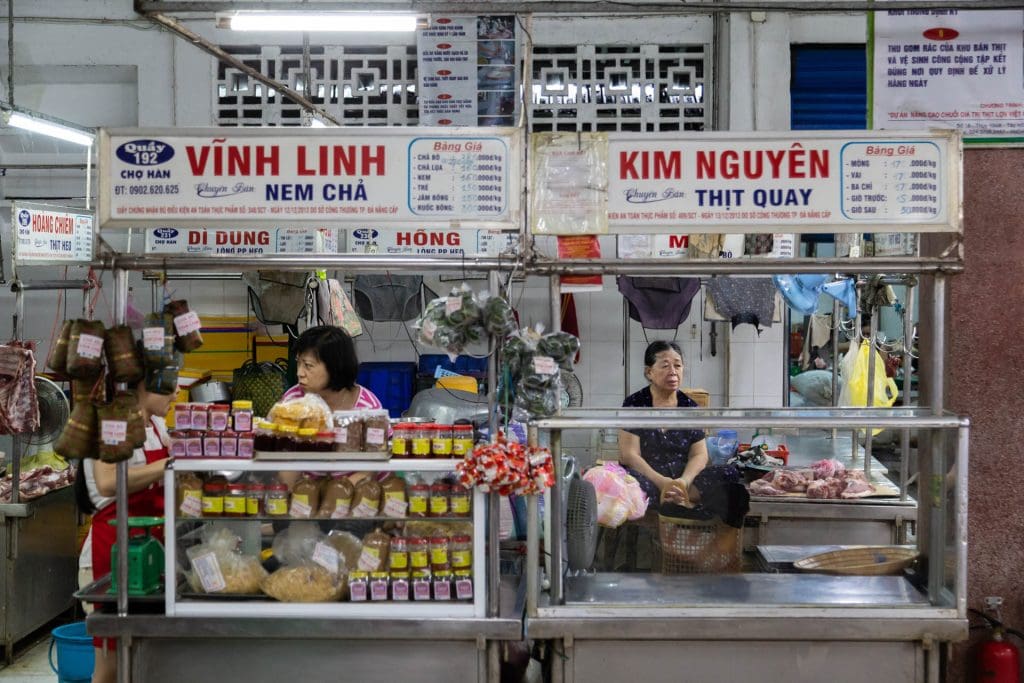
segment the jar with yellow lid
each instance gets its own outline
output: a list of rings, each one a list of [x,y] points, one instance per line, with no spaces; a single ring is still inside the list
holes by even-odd
[[[431,598],[431,579],[429,571],[425,570],[414,570],[411,575],[412,591],[412,596],[414,601],[429,601]]]
[[[278,440],[278,426],[271,422],[260,420],[256,426],[254,438],[254,444],[255,450],[259,451],[270,452],[280,450]]]
[[[314,428],[299,428],[297,432],[297,446],[294,450],[303,451],[314,451],[316,448],[316,442],[318,430]]]
[[[291,425],[278,425],[277,434],[278,432],[278,451],[299,451],[298,431],[298,427]]]
[[[455,599],[460,600],[467,600],[471,601],[473,598],[473,586],[472,571],[467,569],[462,569],[453,571],[453,579]]]
[[[350,598],[351,602],[364,602],[368,600],[369,573],[359,570],[354,570],[349,572],[348,579]]]
[[[253,430],[253,404],[251,400],[236,400],[232,402],[231,410],[233,429],[237,432],[248,432]]]
[[[369,584],[369,593],[371,601],[386,601],[389,596],[390,574],[388,571],[375,571],[370,573]]]

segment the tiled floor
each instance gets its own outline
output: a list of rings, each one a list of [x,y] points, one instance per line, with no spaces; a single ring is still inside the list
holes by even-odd
[[[4,683],[40,683],[44,681],[51,683],[57,680],[57,676],[52,670],[48,661],[48,653],[50,641],[50,637],[45,637],[38,643],[20,652],[13,665],[0,669],[0,680]]]

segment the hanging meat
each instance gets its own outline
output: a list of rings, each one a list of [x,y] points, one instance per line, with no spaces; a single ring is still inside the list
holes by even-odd
[[[40,419],[34,377],[35,371],[34,346],[32,342],[11,342],[5,345],[0,345],[0,434],[18,434],[31,432],[38,428]]]

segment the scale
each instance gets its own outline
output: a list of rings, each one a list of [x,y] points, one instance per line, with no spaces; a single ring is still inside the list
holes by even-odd
[[[129,533],[134,529],[143,529],[142,533],[130,537],[128,541],[128,596],[143,596],[158,592],[163,588],[162,576],[165,558],[164,549],[161,543],[151,535],[150,528],[164,525],[164,517],[130,517],[128,521]],[[119,547],[115,542],[111,551],[111,586],[107,593],[116,593],[118,585],[117,574]],[[117,519],[107,521],[115,526]]]

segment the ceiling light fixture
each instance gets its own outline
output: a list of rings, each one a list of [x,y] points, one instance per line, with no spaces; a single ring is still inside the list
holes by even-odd
[[[83,146],[92,146],[96,134],[90,129],[82,127],[42,114],[22,109],[16,109],[7,105],[4,109],[4,116],[8,125],[14,127],[44,135]]]
[[[427,25],[426,18],[415,14],[387,14],[306,12],[300,13],[258,12],[218,13],[216,17],[216,27],[242,31],[366,32],[408,32]]]

